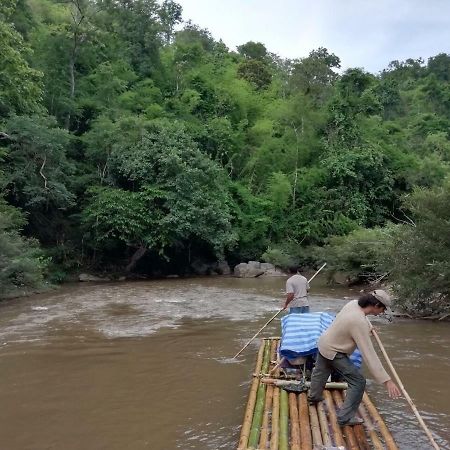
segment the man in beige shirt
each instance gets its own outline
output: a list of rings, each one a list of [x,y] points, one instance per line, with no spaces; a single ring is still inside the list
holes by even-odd
[[[340,426],[360,424],[363,420],[354,417],[364,394],[366,380],[357,368],[350,360],[348,356],[358,347],[364,360],[377,383],[384,384],[391,398],[397,398],[402,394],[383,367],[374,349],[370,336],[372,327],[366,316],[382,314],[391,303],[390,297],[384,290],[375,290],[368,294],[364,294],[357,300],[353,300],[345,305],[331,325],[320,338],[318,342],[318,351],[315,367],[312,374],[309,398],[310,403],[316,403],[322,400],[322,393],[328,378],[333,370],[340,374],[348,384],[347,394],[344,403],[337,414],[338,422]]]

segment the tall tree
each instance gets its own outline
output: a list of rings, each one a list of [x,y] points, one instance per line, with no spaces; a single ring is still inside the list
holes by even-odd
[[[321,47],[316,50],[311,51],[308,57],[299,60],[293,63],[290,83],[293,90],[299,90],[307,95],[311,95],[319,101],[323,101],[326,97],[329,89],[339,76],[335,69],[340,69],[340,60],[336,55],[329,53],[326,48]]]
[[[42,97],[42,87],[41,82],[43,74],[30,66],[28,61],[31,51],[21,36],[16,30],[12,22],[12,17],[15,11],[16,5],[16,0],[6,0],[1,2],[0,7],[0,54],[2,55],[0,59],[0,118],[12,113],[32,113],[40,110],[40,104]]]

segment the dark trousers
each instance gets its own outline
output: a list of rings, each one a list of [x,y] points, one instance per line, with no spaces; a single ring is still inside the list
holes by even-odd
[[[348,384],[348,388],[344,403],[337,413],[338,423],[342,425],[353,417],[356,413],[363,396],[366,384],[366,380],[355,365],[350,360],[346,354],[341,353],[337,353],[333,360],[326,359],[318,352],[315,366],[312,373],[309,397],[310,401],[321,401],[323,390],[330,374],[334,369]]]

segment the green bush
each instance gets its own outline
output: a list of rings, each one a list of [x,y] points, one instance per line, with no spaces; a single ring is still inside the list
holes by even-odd
[[[392,232],[395,227],[392,225],[388,227],[369,229],[360,228],[345,236],[335,236],[330,238],[325,246],[317,249],[318,255],[327,262],[329,273],[344,272],[351,279],[363,282],[374,280],[378,278],[390,270],[386,255]]]
[[[280,248],[274,248],[268,247],[261,257],[262,260],[266,262],[271,263],[277,267],[282,269],[286,269],[295,263],[294,258],[290,255],[286,253]]]
[[[47,264],[47,259],[43,257],[37,241],[33,239],[26,239],[19,234],[20,227],[25,223],[24,217],[17,208],[13,208],[0,199],[0,298],[18,296],[34,290],[42,288],[44,284],[43,272]]]
[[[392,267],[391,279],[398,298],[397,302],[401,307],[412,315],[418,316],[437,315],[450,313],[450,180],[445,185],[431,190],[417,189],[406,201],[406,205],[412,212],[412,220],[411,225],[403,225],[398,227],[393,234],[390,246],[390,252],[386,254],[386,263]]]

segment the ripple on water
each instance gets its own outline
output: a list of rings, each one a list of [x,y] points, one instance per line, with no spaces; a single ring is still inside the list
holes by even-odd
[[[29,305],[27,301],[15,308],[6,311],[0,320],[0,340],[4,342],[23,341],[32,341],[50,339],[49,331],[74,327],[78,329],[80,324],[84,325],[87,333],[99,333],[108,338],[136,337],[149,335],[163,328],[178,328],[185,319],[199,320],[222,319],[251,322],[256,321],[262,316],[279,308],[279,304],[271,297],[252,292],[200,285],[191,282],[188,289],[169,285],[163,290],[160,286],[152,290],[147,283],[128,284],[125,296],[123,286],[109,285],[92,286],[89,290],[83,289],[72,291],[68,294],[53,295],[36,305]]]

